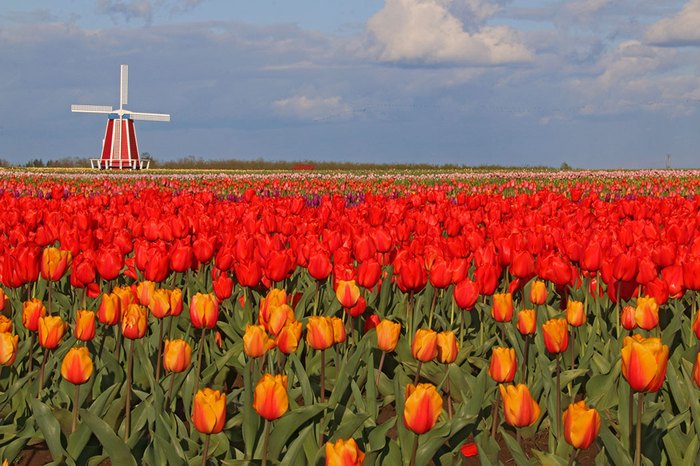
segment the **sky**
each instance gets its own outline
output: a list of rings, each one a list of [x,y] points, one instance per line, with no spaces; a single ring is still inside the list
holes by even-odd
[[[559,166],[563,163],[579,168],[663,168],[670,153],[673,168],[700,168],[700,0],[51,0],[0,0],[0,131],[0,157],[18,165],[34,158],[98,157],[107,117],[70,112],[70,104],[119,105],[119,64],[129,64],[129,106],[133,112],[171,113],[171,122],[136,122],[139,149],[162,161],[192,156],[210,159],[308,160],[479,165]]]

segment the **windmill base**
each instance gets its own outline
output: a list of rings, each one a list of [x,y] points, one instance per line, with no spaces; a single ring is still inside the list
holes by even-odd
[[[102,170],[139,170],[148,169],[150,165],[150,160],[124,160],[94,159],[90,159],[91,168]]]

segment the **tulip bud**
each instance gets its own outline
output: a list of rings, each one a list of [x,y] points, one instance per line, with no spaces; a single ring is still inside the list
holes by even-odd
[[[103,293],[102,298],[97,314],[98,319],[102,324],[112,326],[119,322],[121,317],[121,301],[118,295],[114,293],[108,295]]]
[[[530,293],[530,300],[533,305],[541,305],[545,303],[547,299],[548,294],[547,290],[546,285],[543,281],[534,281],[531,286]]]
[[[500,383],[513,381],[517,368],[517,362],[514,348],[495,347],[492,352],[489,369],[489,374],[493,380]]]
[[[654,298],[652,297],[639,297],[637,300],[637,306],[635,310],[635,319],[637,326],[645,330],[650,330],[656,327],[659,323],[659,307]]]
[[[207,294],[197,293],[191,298],[190,307],[190,317],[194,327],[202,329],[206,328],[211,329],[215,327],[218,319],[218,302],[215,296],[211,293]]]
[[[85,384],[89,379],[93,371],[93,363],[88,350],[87,347],[73,347],[68,351],[63,360],[61,367],[61,376],[67,381],[75,385]]]
[[[580,449],[584,449],[589,447],[597,437],[600,429],[601,420],[599,414],[596,409],[586,407],[585,402],[582,400],[576,403],[572,403],[563,414],[564,437],[567,442],[575,448]]]
[[[530,335],[536,333],[536,327],[537,321],[536,314],[535,310],[531,310],[523,309],[518,312],[517,326],[519,331],[523,335]]]
[[[57,347],[66,331],[67,325],[62,320],[60,316],[47,316],[39,318],[38,333],[40,346],[47,349],[54,349]]]
[[[334,443],[332,442],[327,442],[325,447],[326,453],[326,466],[362,466],[365,456],[365,455],[359,448],[354,439],[345,440],[339,439]]]
[[[360,296],[357,301],[355,305],[351,307],[345,309],[350,315],[352,317],[358,317],[362,315],[365,311],[367,306],[366,301],[364,297]]]
[[[317,350],[324,350],[331,347],[334,342],[334,334],[332,321],[328,317],[318,316],[314,316],[308,318],[307,325],[306,341],[308,345]]]
[[[498,293],[493,295],[493,304],[491,312],[492,317],[498,322],[508,322],[512,320],[513,312],[512,293]]]
[[[565,351],[568,347],[568,334],[567,321],[563,319],[551,319],[542,326],[545,346],[550,353],[560,353]]]
[[[622,362],[622,374],[634,391],[643,392],[657,392],[663,384],[667,367],[669,350],[667,346],[662,344],[660,338],[644,338],[636,333],[633,337],[624,337],[621,354]]]
[[[637,327],[636,318],[636,309],[631,306],[624,306],[621,312],[620,318],[622,326],[627,330],[632,330]]]
[[[56,281],[60,280],[63,276],[70,263],[71,255],[70,251],[66,251],[53,247],[48,247],[43,250],[41,264],[41,275],[45,280]]]
[[[404,424],[406,428],[419,435],[427,432],[434,427],[442,411],[443,401],[440,395],[437,391],[434,385],[425,383],[415,386],[411,384],[407,385],[406,390],[406,398],[404,406]]]
[[[514,427],[523,427],[533,425],[539,417],[540,413],[540,408],[536,401],[533,399],[527,386],[523,384],[513,385],[505,385],[501,384],[499,387],[504,407],[504,416],[507,423]]]
[[[333,339],[334,343],[344,343],[347,337],[344,325],[342,319],[335,317],[330,318],[333,329]]]
[[[360,296],[360,291],[354,280],[347,281],[345,280],[339,280],[336,290],[336,296],[341,305],[345,308],[349,308],[354,306],[357,302]]]
[[[458,347],[455,334],[451,331],[443,331],[437,335],[437,358],[440,363],[447,364],[451,364],[456,360],[458,353]]]
[[[249,357],[253,358],[263,356],[268,350],[273,348],[275,343],[267,334],[264,327],[261,325],[252,325],[248,324],[243,338],[243,345],[244,353]]]
[[[42,301],[37,298],[33,298],[23,303],[22,320],[24,326],[29,330],[34,332],[38,331],[39,319],[46,315],[46,309]]]
[[[95,337],[96,331],[95,313],[93,311],[85,310],[78,310],[76,313],[76,319],[74,331],[74,334],[77,339],[83,341],[90,341]]]
[[[147,329],[147,311],[145,307],[138,304],[130,304],[126,309],[122,317],[122,333],[124,337],[134,340],[144,337]]]
[[[9,366],[13,364],[16,358],[18,342],[18,336],[12,334],[8,332],[2,332],[0,335],[0,365]]]
[[[182,291],[178,288],[170,290],[170,316],[179,316],[181,313],[183,308],[182,295]]]
[[[568,324],[574,327],[579,327],[586,323],[586,315],[583,303],[579,301],[570,300],[567,302],[566,317]]]
[[[385,319],[380,321],[376,327],[377,345],[378,348],[383,351],[390,352],[394,351],[397,345],[401,330],[401,324]]]
[[[226,420],[226,394],[209,388],[199,389],[194,398],[193,405],[192,421],[195,427],[200,433],[207,434],[215,434],[222,431]]]
[[[170,315],[170,306],[171,290],[163,289],[158,289],[153,292],[148,307],[154,317],[161,319],[169,315]]]
[[[428,362],[437,357],[437,333],[430,329],[420,329],[417,330],[412,343],[412,354],[415,359],[424,362]]]
[[[136,287],[136,296],[140,304],[144,306],[150,306],[153,295],[156,290],[156,286],[154,282],[150,281],[143,281],[138,283]]]
[[[271,421],[277,419],[288,411],[287,378],[286,374],[273,376],[269,374],[264,374],[257,384],[255,389],[253,406],[257,413],[263,418]]]
[[[11,333],[13,330],[13,323],[9,318],[4,315],[0,314],[0,333]]]
[[[295,352],[301,339],[302,330],[302,326],[301,322],[294,321],[288,322],[285,325],[275,337],[275,344],[280,351],[288,355]]]
[[[169,340],[166,339],[165,342],[163,356],[163,368],[169,371],[178,373],[187,369],[191,362],[191,356],[192,350],[190,345],[185,341],[181,339]]]

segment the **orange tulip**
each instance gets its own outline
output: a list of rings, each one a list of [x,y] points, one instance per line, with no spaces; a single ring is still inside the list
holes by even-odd
[[[384,318],[376,327],[377,346],[381,351],[391,352],[395,350],[400,336],[401,329],[401,325],[390,320]]]
[[[147,305],[152,315],[157,318],[161,319],[170,315],[171,309],[171,290],[163,289],[156,289],[151,296],[150,301]]]
[[[502,383],[499,387],[504,406],[504,413],[506,422],[513,427],[520,427],[529,426],[535,423],[540,414],[540,408],[536,401],[533,399],[527,386],[523,384],[505,386]]]
[[[179,316],[181,313],[183,308],[182,295],[182,291],[178,288],[170,290],[170,316]]]
[[[119,298],[120,306],[120,310],[123,312],[128,306],[136,301],[132,288],[127,286],[123,286],[121,287],[115,287],[112,292],[112,293],[117,295]]]
[[[293,321],[286,324],[276,336],[274,341],[278,349],[283,353],[288,355],[295,352],[301,339],[302,330],[302,326],[301,322]]]
[[[328,317],[320,316],[309,317],[307,322],[306,339],[308,345],[317,350],[324,350],[331,347],[334,342],[334,334],[332,321]]]
[[[23,303],[22,320],[24,326],[29,330],[34,332],[38,331],[39,319],[46,315],[46,309],[42,301],[37,298],[33,298]]]
[[[12,334],[8,332],[2,332],[0,335],[0,365],[9,366],[13,364],[16,358],[18,343],[18,336]]]
[[[458,353],[458,347],[455,334],[451,331],[443,331],[437,335],[437,358],[440,363],[447,364],[451,364],[456,360]]]
[[[130,304],[126,309],[122,317],[122,323],[121,327],[123,336],[132,340],[144,337],[147,329],[147,311],[145,307],[138,304]]]
[[[627,330],[631,330],[637,327],[636,316],[636,309],[631,306],[624,306],[621,312],[620,318],[622,326]]]
[[[46,280],[57,281],[61,279],[70,264],[71,258],[71,252],[52,247],[48,247],[43,250],[41,264],[41,275]]]
[[[141,281],[136,286],[136,296],[140,304],[144,306],[150,306],[153,295],[156,290],[156,284],[151,281]]]
[[[273,340],[266,333],[265,328],[261,325],[252,325],[248,324],[243,338],[243,348],[246,355],[253,358],[262,356],[270,349],[274,348],[275,344]]]
[[[40,346],[49,349],[56,349],[67,329],[67,324],[64,323],[60,316],[45,316],[40,318],[39,317],[38,333]]]
[[[698,387],[700,388],[700,351],[696,356],[695,364],[694,365],[692,375],[695,382]]]
[[[11,333],[13,330],[13,323],[9,318],[4,315],[0,314],[0,333]]]
[[[334,343],[341,343],[345,341],[347,337],[344,325],[342,319],[335,317],[330,318],[333,329],[333,337]]]
[[[345,440],[339,439],[335,443],[331,442],[326,443],[325,449],[326,451],[326,466],[362,466],[365,456],[365,455],[359,448],[354,439]]]
[[[530,291],[530,300],[532,304],[537,305],[541,305],[545,303],[547,299],[548,292],[547,291],[546,284],[542,281],[533,281]]]
[[[700,312],[698,312],[694,321],[693,325],[693,329],[695,334],[698,339],[700,339]]]
[[[287,379],[287,375],[276,375],[264,374],[257,384],[255,389],[253,407],[260,416],[271,421],[277,419],[287,412],[288,408]]]
[[[98,319],[102,324],[111,326],[117,324],[121,318],[121,301],[119,297],[115,292],[110,294],[103,294],[102,299],[97,314]]]
[[[210,388],[199,389],[194,398],[193,405],[192,421],[195,427],[200,433],[209,434],[215,434],[222,431],[226,420],[226,394]]]
[[[517,326],[519,331],[522,335],[530,335],[536,332],[537,319],[535,310],[523,309],[518,312]]]
[[[568,347],[568,334],[567,321],[563,319],[549,319],[542,327],[545,346],[550,353],[560,353],[565,351]]]
[[[96,323],[95,314],[93,311],[85,310],[78,310],[76,313],[76,320],[74,330],[74,334],[77,339],[83,341],[90,341],[95,337],[96,331]]]
[[[415,359],[424,362],[428,362],[437,357],[437,333],[430,329],[420,329],[417,330],[412,343],[412,354]]]
[[[85,384],[89,379],[93,371],[93,363],[88,350],[87,347],[73,347],[68,351],[63,360],[61,367],[61,373],[63,378],[67,381],[75,385]]]
[[[5,307],[8,301],[7,299],[7,295],[6,294],[2,288],[0,288],[0,311],[4,310]]]
[[[288,322],[295,321],[296,319],[292,308],[287,304],[283,304],[278,306],[266,306],[267,313],[263,314],[259,311],[259,324],[263,325],[266,330],[272,335],[277,335],[286,324]]]
[[[269,320],[269,316],[272,309],[287,303],[287,298],[286,291],[282,289],[271,289],[264,298],[260,299],[259,312],[259,323],[266,326],[266,322]]]
[[[512,320],[513,312],[512,293],[498,293],[493,295],[493,305],[491,311],[492,318],[498,322],[508,322]]]
[[[191,364],[191,356],[192,350],[190,345],[185,341],[181,339],[167,340],[166,338],[165,342],[163,356],[163,367],[168,371],[178,373],[184,371]]]
[[[589,447],[597,437],[600,429],[601,419],[599,414],[596,409],[586,407],[585,402],[582,400],[576,403],[572,403],[563,414],[564,435],[567,442],[575,448],[580,449],[584,449]]]
[[[669,347],[662,344],[660,338],[645,338],[637,334],[632,337],[624,337],[621,354],[622,362],[622,373],[634,391],[643,392],[656,392],[662,386],[665,376],[668,361]]]
[[[635,323],[641,328],[645,330],[650,330],[656,327],[659,323],[659,307],[656,301],[653,297],[639,297],[637,300],[637,305],[635,311]]]
[[[568,324],[574,327],[579,327],[586,323],[586,315],[583,303],[579,301],[570,300],[567,302],[566,317]]]
[[[426,383],[415,386],[409,383],[406,388],[406,399],[404,407],[404,423],[405,427],[417,434],[422,434],[432,429],[435,425],[442,411],[443,401],[436,389],[434,385]]]
[[[202,329],[206,328],[211,329],[215,327],[218,319],[218,301],[215,295],[211,293],[206,294],[198,293],[191,298],[190,307],[190,317],[194,327]]]
[[[495,347],[492,352],[489,369],[489,375],[497,382],[512,382],[514,378],[517,368],[517,362],[514,348]]]
[[[336,296],[341,305],[345,308],[350,308],[354,306],[357,302],[360,296],[360,289],[356,284],[354,280],[347,281],[343,280],[339,280],[336,290]]]

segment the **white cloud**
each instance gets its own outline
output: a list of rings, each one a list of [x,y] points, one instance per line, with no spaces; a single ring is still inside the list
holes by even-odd
[[[689,0],[682,9],[682,10],[672,17],[662,19],[652,24],[646,31],[646,39],[649,43],[657,45],[677,46],[688,45],[700,45],[700,0]]]
[[[274,101],[273,105],[279,114],[307,120],[315,120],[332,119],[348,117],[352,112],[352,107],[344,102],[340,96],[324,97],[311,97],[304,95],[299,95]]]
[[[493,65],[529,61],[533,58],[532,54],[520,40],[514,30],[505,26],[484,26],[474,32],[466,31],[463,23],[449,10],[454,0],[386,0],[385,7],[368,20],[367,29],[374,41],[373,48],[379,60],[388,62],[449,63],[465,63],[483,65]],[[480,2],[470,2],[476,5],[485,5]]]

